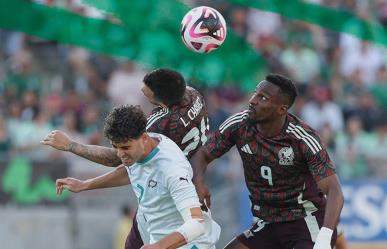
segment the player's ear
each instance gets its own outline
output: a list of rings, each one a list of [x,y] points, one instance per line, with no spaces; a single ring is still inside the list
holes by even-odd
[[[281,115],[285,115],[287,112],[289,108],[289,106],[287,105],[280,105],[278,109],[278,113]]]
[[[164,108],[168,108],[168,105],[160,101],[159,104],[160,106]]]
[[[146,132],[143,132],[140,137],[140,138],[142,141],[146,141],[149,137]]]

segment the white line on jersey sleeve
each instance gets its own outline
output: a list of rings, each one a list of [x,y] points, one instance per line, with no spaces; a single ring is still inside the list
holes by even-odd
[[[287,130],[288,133],[292,133],[296,138],[303,140],[308,147],[312,150],[313,154],[319,153],[318,152],[323,149],[322,148],[321,146],[317,141],[317,140],[305,131],[302,127],[294,125],[295,124],[289,123]]]
[[[147,123],[146,129],[148,129],[159,119],[163,117],[168,114],[169,110],[168,108],[164,108],[159,111],[153,114],[148,118]]]
[[[246,113],[249,111],[246,111],[239,113],[232,116],[221,124],[219,128],[219,131],[222,133],[229,127],[234,124],[242,121],[246,118],[248,114]]]

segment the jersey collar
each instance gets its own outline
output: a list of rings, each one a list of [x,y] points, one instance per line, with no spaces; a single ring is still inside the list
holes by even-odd
[[[152,159],[159,151],[160,149],[157,147],[155,147],[148,155],[147,157],[142,160],[137,161],[137,163],[142,164],[146,163]]]

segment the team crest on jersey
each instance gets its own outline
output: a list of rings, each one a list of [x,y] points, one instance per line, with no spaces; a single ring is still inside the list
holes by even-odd
[[[157,186],[157,181],[151,180],[149,180],[148,185],[148,187],[153,188]]]
[[[293,165],[294,155],[294,153],[292,147],[283,147],[278,153],[279,160],[279,164],[282,165]]]

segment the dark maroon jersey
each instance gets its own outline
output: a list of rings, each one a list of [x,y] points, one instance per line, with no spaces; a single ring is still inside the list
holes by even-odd
[[[227,119],[209,139],[205,146],[214,157],[219,157],[228,151],[231,147],[236,146],[243,162],[245,180],[250,193],[253,215],[269,222],[276,222],[289,221],[304,217],[318,210],[325,210],[325,198],[323,194],[318,188],[316,182],[336,173],[326,150],[321,144],[319,137],[313,129],[295,116],[288,114],[285,126],[280,134],[274,137],[266,138],[259,133],[255,126],[248,121],[248,112],[244,111],[236,114]]]
[[[160,133],[168,137],[176,143],[184,153],[188,159],[192,157],[199,148],[201,146],[206,142],[209,128],[208,111],[203,97],[198,91],[191,87],[187,87],[183,98],[181,102],[168,108],[156,107],[148,118],[147,125],[147,131],[150,132]]]

